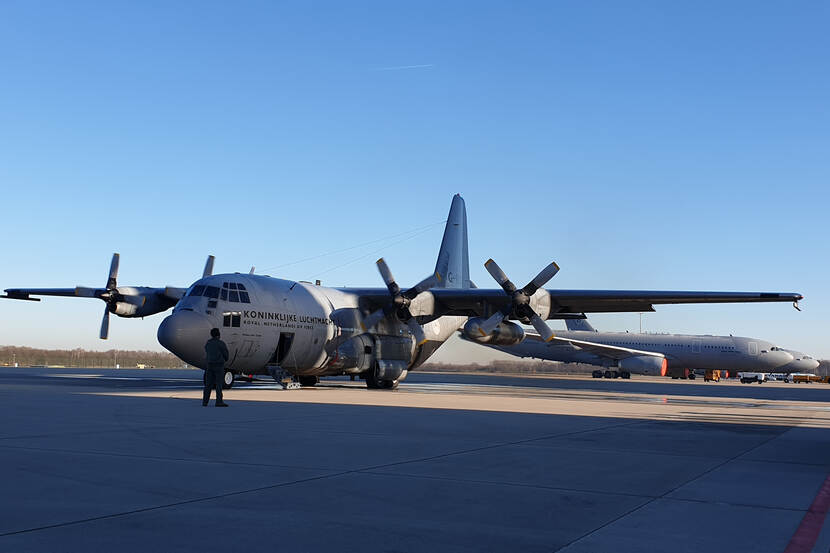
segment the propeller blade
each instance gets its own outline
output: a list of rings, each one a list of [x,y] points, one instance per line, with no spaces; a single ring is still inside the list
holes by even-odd
[[[551,262],[548,266],[543,269],[533,280],[524,287],[523,291],[526,295],[531,296],[540,288],[544,286],[548,281],[556,275],[559,270],[559,266],[555,262]]]
[[[419,346],[423,344],[427,341],[424,331],[420,324],[416,321],[414,317],[412,317],[406,322],[407,326],[412,334],[415,338],[416,346]]]
[[[418,296],[422,292],[430,289],[438,285],[441,281],[440,275],[436,272],[409,289],[403,294],[406,298],[411,300]]]
[[[108,306],[105,306],[104,314],[101,325],[99,337],[104,340],[108,338],[109,320],[109,310]]]
[[[485,321],[479,325],[479,332],[484,336],[491,334],[496,328],[503,320],[505,317],[505,313],[498,311]]]
[[[206,261],[203,272],[202,278],[204,278],[212,275],[214,266],[215,256],[209,255]]]
[[[545,322],[538,314],[534,313],[530,319],[531,323],[536,330],[540,335],[544,342],[548,342],[552,340],[555,336],[555,335],[548,325]]]
[[[495,261],[491,257],[485,264],[485,268],[490,274],[508,294],[512,294],[516,289],[512,282],[508,278]]]
[[[105,285],[108,290],[116,287],[116,283],[120,259],[120,255],[118,253],[114,253],[112,257],[107,284]]]
[[[391,295],[395,296],[401,291],[395,280],[388,266],[383,258],[377,260],[376,264],[383,280],[387,287]]]

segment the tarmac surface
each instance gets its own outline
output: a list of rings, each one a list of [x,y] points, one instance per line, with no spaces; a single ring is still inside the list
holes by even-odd
[[[4,477],[0,505],[0,551],[342,551],[785,552],[830,552],[830,526],[826,522],[830,491],[830,385],[710,383],[634,377],[629,381],[566,377],[537,378],[414,373],[396,391],[366,390],[361,381],[332,380],[310,389],[282,391],[271,380],[237,384],[225,393],[228,409],[201,406],[201,370],[0,368],[0,468]]]

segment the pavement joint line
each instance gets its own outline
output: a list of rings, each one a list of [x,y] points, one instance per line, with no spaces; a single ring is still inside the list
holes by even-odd
[[[274,468],[303,469],[323,471],[332,470],[337,470],[330,467],[322,467],[303,465],[304,466],[263,463],[257,463],[234,461],[227,461],[203,458],[165,457],[120,453],[100,451],[90,451],[70,450],[55,448],[46,448],[26,446],[0,445],[0,449],[9,449],[50,453],[60,453],[76,455],[102,456],[160,461],[195,463],[214,464],[253,467]]]
[[[257,492],[327,479],[410,463],[427,461],[450,456],[497,448],[540,439],[545,439],[554,436],[543,436],[538,438],[522,440],[514,442],[496,444],[428,457],[359,468],[327,474],[320,475],[271,485],[219,494],[212,496],[192,499],[116,513],[36,527],[8,532],[0,534],[0,538],[10,536],[87,523],[176,507]],[[641,420],[605,426],[608,428],[641,424]],[[558,435],[576,434],[597,429],[576,431]]]
[[[665,497],[674,492],[708,474],[769,443],[790,431],[792,426],[783,431],[767,438],[760,443],[700,473],[658,496],[651,499],[608,521],[552,551],[555,553],[561,551],[601,530],[622,519],[632,514],[659,499],[665,499],[672,500],[673,498]]]
[[[261,491],[320,480],[349,474],[354,471],[343,471],[337,473],[320,475],[297,480],[242,490],[233,491],[206,497],[197,498],[148,507],[75,520],[8,532],[0,534],[0,538],[69,526],[149,512],[225,498]]]
[[[140,428],[150,430],[183,429],[197,427],[204,427],[213,428],[217,426],[257,424],[258,423],[270,423],[274,421],[273,417],[230,421],[193,421],[190,423],[184,422],[177,424],[166,424],[162,423],[152,426],[145,426]],[[11,436],[0,436],[0,441],[5,440],[62,437],[67,437],[91,435],[99,435],[111,433],[123,433],[124,427],[133,429],[129,426],[118,421],[119,427],[108,427],[103,429],[43,434],[15,435]],[[331,413],[323,413],[325,414],[302,416],[280,419],[287,421],[299,421],[311,418],[322,418],[329,417]]]
[[[371,470],[361,472],[365,474],[390,477],[401,477],[419,479],[436,480],[465,483],[537,489],[566,492],[629,497],[647,499],[661,499],[659,495],[642,494],[585,488],[574,488],[517,482],[469,479],[453,477],[424,475],[407,473],[391,473]],[[804,509],[753,504],[722,501],[717,501],[718,504],[736,507],[742,507],[780,511],[796,512],[803,513]],[[662,497],[668,501],[675,501],[687,503],[710,504],[715,502],[707,500],[677,497]]]

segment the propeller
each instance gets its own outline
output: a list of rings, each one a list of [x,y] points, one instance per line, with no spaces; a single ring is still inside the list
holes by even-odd
[[[512,314],[523,320],[529,320],[545,342],[552,340],[555,336],[553,332],[541,317],[530,307],[530,298],[536,291],[547,283],[559,270],[558,264],[552,262],[546,267],[522,289],[517,289],[493,259],[489,259],[484,266],[511,299],[510,304],[503,309],[495,313],[489,318],[479,325],[479,332],[483,335],[491,334],[504,319]]]
[[[147,293],[153,294],[153,289],[129,287],[122,287],[120,292],[117,285],[117,278],[120,260],[120,254],[114,252],[111,262],[107,282],[105,288],[92,288],[80,286],[75,287],[75,296],[102,299],[106,304],[101,324],[99,335],[101,339],[108,339],[109,315],[113,313],[124,316],[135,316],[136,311],[118,304],[128,304],[140,308],[144,306],[148,298]],[[203,272],[203,277],[212,276],[215,257],[209,254]],[[185,293],[185,289],[175,289],[168,286],[165,290],[181,293],[173,299],[176,299]]]
[[[401,291],[384,259],[380,258],[376,263],[379,271],[392,299],[390,303],[368,315],[363,321],[364,330],[372,329],[385,317],[394,314],[401,322],[405,323],[416,340],[416,345],[421,345],[427,340],[423,329],[412,314],[409,308],[411,302],[421,293],[437,285],[441,280],[441,276],[437,272],[405,291]]]
[[[117,276],[120,259],[119,253],[114,253],[112,258],[107,281],[104,289],[96,289],[78,286],[75,290],[76,296],[85,297],[95,297],[101,299],[106,303],[101,324],[99,336],[102,339],[108,339],[109,321],[109,316],[111,309],[117,301],[130,301],[126,298],[117,292]],[[143,298],[136,298],[143,303]]]
[[[102,339],[108,339],[109,321],[110,312],[115,312],[117,303],[122,302],[131,304],[140,307],[145,304],[146,298],[142,295],[130,295],[119,292],[117,286],[117,277],[120,259],[119,253],[114,253],[112,258],[107,281],[105,288],[101,289],[97,289],[79,286],[75,288],[75,295],[81,297],[93,297],[103,300],[106,304],[100,329],[99,337]]]

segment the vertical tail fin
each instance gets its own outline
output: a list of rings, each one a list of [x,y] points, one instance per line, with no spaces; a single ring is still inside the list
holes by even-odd
[[[440,275],[441,282],[437,287],[448,288],[471,288],[469,269],[468,242],[466,210],[464,200],[457,194],[453,197],[436,265],[435,272]]]
[[[567,329],[570,331],[585,331],[596,332],[595,328],[585,319],[566,319],[565,321]]]

